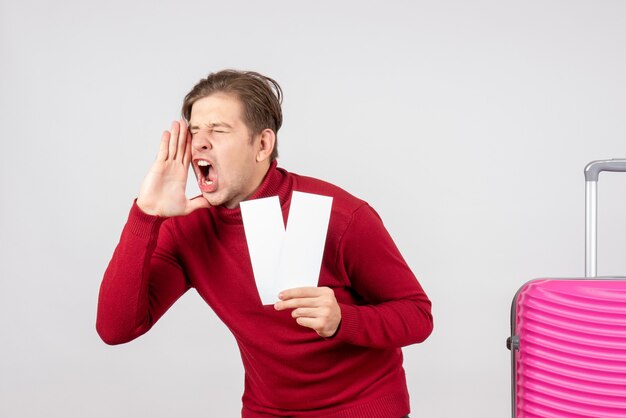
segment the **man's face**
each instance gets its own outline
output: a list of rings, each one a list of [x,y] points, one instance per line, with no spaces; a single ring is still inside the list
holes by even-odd
[[[207,97],[198,100],[192,105],[189,127],[192,137],[192,164],[202,194],[212,206],[224,205],[229,208],[235,208],[242,201],[249,197],[259,187],[268,165],[257,162],[259,136],[251,140],[251,135],[242,118],[242,104],[235,95],[224,93],[215,93]]]

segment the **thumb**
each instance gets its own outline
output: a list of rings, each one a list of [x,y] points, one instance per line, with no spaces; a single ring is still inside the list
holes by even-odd
[[[202,196],[197,196],[189,201],[188,203],[187,210],[187,214],[188,214],[198,209],[205,208],[210,208],[211,206],[209,202]]]

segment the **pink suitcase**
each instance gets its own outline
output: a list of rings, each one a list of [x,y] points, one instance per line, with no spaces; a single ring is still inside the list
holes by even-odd
[[[511,335],[506,342],[512,353],[512,416],[519,418],[626,418],[626,277],[608,277],[596,278],[597,185],[599,173],[603,171],[626,171],[626,159],[590,162],[585,169],[586,187],[586,247],[585,278],[573,279],[539,279],[528,282],[519,289],[513,300],[511,312]]]

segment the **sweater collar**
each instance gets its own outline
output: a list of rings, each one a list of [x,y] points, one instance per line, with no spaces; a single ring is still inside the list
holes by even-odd
[[[282,208],[286,204],[291,194],[292,184],[292,180],[287,171],[277,166],[277,162],[273,160],[261,184],[255,192],[246,200],[250,200],[275,196],[278,196]],[[240,206],[230,209],[224,206],[217,206],[212,208],[221,219],[228,223],[242,223],[242,219]]]

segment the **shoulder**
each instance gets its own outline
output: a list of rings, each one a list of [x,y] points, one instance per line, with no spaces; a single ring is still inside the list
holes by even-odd
[[[368,228],[373,223],[380,222],[379,216],[367,202],[353,195],[342,188],[335,185],[329,182],[315,178],[295,174],[291,174],[293,177],[293,190],[302,192],[322,195],[332,197],[333,199],[327,239],[332,242],[338,245],[348,231],[362,235],[358,232]]]
[[[311,177],[290,173],[293,178],[293,190],[303,192],[328,196],[333,198],[333,214],[342,214],[351,217],[353,213],[362,207],[369,205],[365,201],[355,196],[338,186],[326,181]]]

